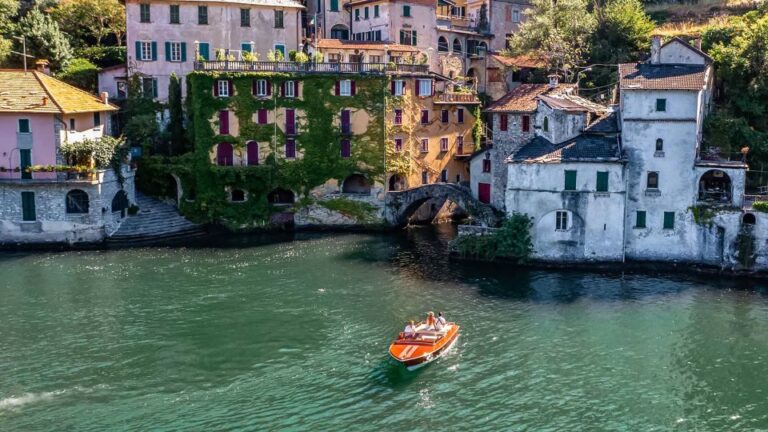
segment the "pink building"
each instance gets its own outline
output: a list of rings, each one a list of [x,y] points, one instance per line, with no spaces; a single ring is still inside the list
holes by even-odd
[[[203,59],[210,60],[230,58],[240,60],[245,52],[253,53],[265,61],[269,51],[281,51],[286,57],[291,50],[300,50],[303,37],[302,14],[304,6],[296,0],[224,0],[163,2],[147,0],[126,0],[128,63],[129,74],[142,73],[144,91],[161,100],[167,100],[170,75],[175,74],[182,78],[192,71],[196,53]],[[182,83],[182,91],[186,92],[186,86]]]

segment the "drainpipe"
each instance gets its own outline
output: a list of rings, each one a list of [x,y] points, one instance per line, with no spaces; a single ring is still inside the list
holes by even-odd
[[[628,219],[628,208],[627,210],[628,202],[628,194],[629,196],[628,181],[629,173],[626,171],[628,170],[627,161],[623,166],[623,170],[625,178],[625,185],[624,208],[622,238],[622,263],[626,263],[626,244]]]

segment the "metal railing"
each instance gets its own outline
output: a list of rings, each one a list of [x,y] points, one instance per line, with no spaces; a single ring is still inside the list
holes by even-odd
[[[249,61],[235,60],[204,60],[194,62],[194,69],[198,71],[243,72],[284,72],[307,73],[332,73],[369,74],[402,73],[409,73],[428,74],[429,66],[425,64],[379,63],[344,63],[326,62],[320,63],[308,62],[304,63],[290,62]]]
[[[446,92],[438,95],[435,99],[435,103],[481,103],[474,93],[464,93]]]

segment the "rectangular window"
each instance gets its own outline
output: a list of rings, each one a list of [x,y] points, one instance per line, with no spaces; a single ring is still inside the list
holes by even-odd
[[[507,131],[508,129],[508,115],[505,113],[500,115],[500,122],[499,129],[502,131]]]
[[[284,19],[284,14],[282,10],[275,10],[274,13],[274,27],[277,28],[284,28],[284,22],[283,17]]]
[[[97,127],[101,125],[101,117],[100,112],[94,112],[93,115],[93,119],[94,127]]]
[[[364,9],[364,19],[367,20],[369,19],[369,7],[366,6]]]
[[[184,60],[183,51],[182,47],[183,43],[179,42],[166,42],[166,57],[168,61],[175,62],[180,62]]]
[[[340,80],[339,83],[339,95],[342,96],[351,96],[352,94],[352,89],[351,80]]]
[[[198,6],[198,24],[201,25],[207,25],[208,23],[208,7],[206,6]]]
[[[257,124],[267,124],[267,109],[258,109],[257,114]]]
[[[447,152],[448,150],[448,138],[441,138],[440,141],[440,151],[443,152]]]
[[[420,142],[420,151],[423,153],[425,153],[429,151],[429,139],[427,138],[422,138]]]
[[[413,46],[417,45],[417,30],[405,30],[401,29],[399,34],[400,36],[400,44],[405,45],[409,45]]]
[[[515,23],[519,23],[520,21],[520,14],[519,10],[513,10],[512,17],[512,22]]]
[[[424,171],[423,169],[421,177],[422,183],[423,184],[427,184],[428,182],[428,173],[425,169]]]
[[[217,96],[222,97],[229,97],[230,95],[230,84],[228,80],[217,80]]]
[[[70,127],[70,131],[75,131],[76,129],[76,122],[74,118],[70,118],[69,121]]]
[[[458,108],[457,113],[457,122],[460,123],[464,123],[464,109],[462,108]]]
[[[342,139],[341,142],[341,157],[343,158],[347,158],[351,157],[351,141],[348,139]]]
[[[401,80],[394,80],[392,83],[392,88],[391,88],[393,96],[401,96],[404,94],[405,86],[405,81]]]
[[[556,214],[556,230],[567,230],[568,228],[568,212],[566,211],[557,211]]]
[[[143,77],[141,82],[142,84],[142,94],[147,97],[157,97],[157,82],[156,78],[147,77]]]
[[[464,137],[463,135],[459,135],[458,137],[457,135],[457,154],[462,155],[464,152]]]
[[[22,221],[36,221],[35,196],[34,192],[21,192],[22,206]]]
[[[664,212],[663,227],[665,229],[674,229],[675,217],[675,213],[673,212]]]
[[[402,152],[403,146],[403,140],[400,138],[395,138],[394,141],[394,146],[395,152]]]
[[[449,121],[449,111],[447,110],[442,110],[441,113],[441,122],[444,123],[448,123]]]
[[[32,179],[32,173],[26,170],[32,165],[32,158],[31,149],[19,149],[19,158],[20,162],[19,166],[21,173],[21,179]]]
[[[646,212],[644,211],[637,211],[636,214],[636,219],[635,228],[646,228]]]
[[[18,119],[18,132],[21,133],[30,133],[30,120],[28,119]]]
[[[401,125],[402,123],[402,109],[395,109],[394,112],[394,124],[397,125]]]
[[[295,93],[295,82],[293,81],[287,81],[283,84],[284,88],[284,97],[289,98],[293,98],[296,96]]]
[[[530,116],[526,115],[525,115],[523,116],[522,117],[522,132],[529,132],[530,130]]]
[[[355,21],[360,21],[360,9],[355,9]]]
[[[179,5],[170,5],[169,8],[170,24],[179,24],[180,20]]]
[[[431,96],[433,87],[432,80],[424,79],[417,80],[418,85],[417,90],[417,96]]]
[[[199,52],[198,53],[199,57],[206,61],[210,61],[210,54],[209,43],[205,43],[201,42],[198,47]]]
[[[284,59],[288,58],[286,56],[285,45],[281,44],[275,44],[274,47],[274,51],[279,51],[282,55]]]
[[[151,19],[150,10],[150,5],[148,4],[140,4],[140,22],[143,23],[149,23]]]
[[[380,15],[380,6],[378,5],[374,5],[374,18],[378,18]]]
[[[139,56],[140,56],[139,60],[144,61],[152,61],[154,58],[153,51],[153,42],[149,41],[142,41],[136,43],[139,44]]]
[[[482,164],[482,172],[485,173],[490,173],[491,171],[491,160],[489,159],[483,159]]]
[[[286,134],[291,135],[296,135],[296,126],[295,109],[285,109],[285,128]]]
[[[402,11],[402,16],[405,17],[411,17],[411,9],[410,5],[404,5]]]
[[[448,179],[448,176],[447,169],[444,169],[441,171],[440,180],[443,183],[447,183]]]
[[[240,26],[243,27],[250,27],[251,23],[250,9],[246,8],[241,8],[240,11]]]
[[[296,143],[295,139],[291,138],[287,139],[286,138],[285,151],[285,158],[288,159],[294,159],[296,156]]]
[[[658,189],[659,187],[659,177],[658,172],[649,172],[647,175],[647,188],[650,189]]]
[[[609,173],[602,171],[598,171],[596,181],[596,192],[608,192],[608,187]]]
[[[330,0],[330,11],[335,12],[339,11],[339,0]]]
[[[573,170],[565,170],[565,182],[564,189],[567,191],[572,191],[576,190],[576,181],[577,171]]]
[[[665,112],[666,110],[666,99],[660,98],[661,99],[656,99],[656,111],[661,112]]]
[[[382,63],[382,57],[377,55],[370,55],[369,58],[369,62],[372,63],[376,64],[377,63]]]
[[[342,110],[341,113],[341,133],[345,135],[347,135],[351,134],[351,119],[350,110]]]
[[[264,79],[258,79],[260,80],[256,80],[256,90],[255,95],[260,97],[267,96],[268,94],[268,81]]]
[[[229,134],[229,110],[220,110],[219,113],[219,130],[220,135],[225,135]]]
[[[429,110],[421,110],[421,112],[420,121],[422,125],[425,125],[429,123]]]

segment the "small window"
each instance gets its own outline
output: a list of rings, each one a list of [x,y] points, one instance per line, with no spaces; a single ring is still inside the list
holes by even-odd
[[[89,198],[87,193],[79,189],[75,189],[67,193],[66,198],[66,214],[87,214],[89,211]]]
[[[650,189],[658,189],[659,187],[659,176],[657,172],[649,172],[647,175],[647,188]]]
[[[339,0],[330,0],[330,11],[335,12],[339,11]]]
[[[394,125],[401,125],[402,123],[402,109],[395,109],[394,112]]]
[[[519,10],[515,9],[512,13],[512,22],[515,23],[519,23],[520,21],[520,14]]]
[[[234,189],[232,190],[231,191],[231,201],[234,202],[244,202],[245,200],[245,193],[243,190],[239,189]]]
[[[18,119],[18,132],[21,133],[30,133],[30,120],[28,119]]]
[[[448,150],[448,138],[445,137],[440,139],[440,151],[443,152],[447,152]]]
[[[378,5],[374,5],[374,18],[378,18],[380,15],[380,6]],[[381,39],[376,39],[379,40]]]
[[[351,96],[352,92],[351,87],[352,89],[351,80],[341,80],[339,83],[339,94],[342,96]]]
[[[404,45],[417,46],[417,30],[407,30],[401,29],[399,33],[400,40],[400,44]]]
[[[441,36],[440,36],[438,40],[438,52],[447,52],[449,51],[447,39],[445,37]]]
[[[608,192],[609,173],[604,171],[598,171],[596,181],[596,192]]]
[[[217,80],[217,84],[218,96],[221,97],[228,97],[230,96],[229,91],[229,81],[227,80]]]
[[[421,176],[422,184],[428,184],[428,172],[425,170],[423,170]]]
[[[179,24],[180,20],[179,5],[170,5],[169,7],[169,11],[170,19],[169,17],[170,24]]]
[[[441,113],[441,122],[444,123],[448,123],[449,121],[449,111],[447,110],[442,110]]]
[[[522,132],[529,132],[530,130],[530,116],[526,115],[525,115],[523,116],[522,117]]]
[[[405,86],[405,81],[401,80],[394,80],[392,88],[394,97],[395,96],[401,96],[404,94]]]
[[[576,191],[576,185],[577,171],[573,170],[565,170],[565,182],[564,189],[567,191]]]
[[[456,139],[457,147],[457,154],[461,155],[464,154],[464,136],[462,135],[458,135]]]
[[[69,127],[70,131],[75,131],[76,129],[76,122],[74,118],[70,118],[69,121]]]
[[[157,97],[157,82],[156,78],[146,77],[142,77],[142,94],[146,97]]]
[[[673,212],[664,212],[663,227],[665,229],[674,229],[675,217],[675,213]]]
[[[666,112],[666,106],[667,108],[666,99],[663,99],[659,98],[661,99],[656,99],[656,111],[661,112]]]
[[[281,10],[275,10],[274,13],[274,19],[275,17],[274,23],[274,27],[277,28],[284,28],[284,19],[283,21],[284,16],[284,12]]]
[[[402,152],[403,148],[403,142],[402,138],[395,138],[394,141],[394,148],[395,152]]]
[[[403,18],[404,17],[411,17],[411,9],[410,5],[404,5],[402,11]]]
[[[366,6],[364,9],[364,19],[367,20],[369,19],[369,7]]]
[[[355,21],[360,21],[360,9],[355,9]]]
[[[284,96],[287,98],[294,98],[295,96],[295,82],[293,81],[286,81],[284,84]]]
[[[659,152],[664,150],[663,145],[663,140],[659,138],[656,141],[655,151]]]
[[[418,95],[423,96],[430,96],[432,93],[432,80],[424,79],[419,79],[418,82]]]
[[[150,41],[142,41],[137,43],[139,46],[140,52],[139,50],[140,61],[150,61],[154,60],[153,43]]]
[[[427,125],[429,122],[429,110],[421,110],[421,112],[420,121],[422,125]]]
[[[443,169],[441,172],[440,177],[440,182],[445,183],[449,182],[448,181],[448,174],[447,169]]]
[[[636,214],[636,219],[635,228],[646,228],[646,212],[644,211],[637,211]]]
[[[499,130],[502,131],[507,131],[508,129],[508,115],[505,113],[500,114]]]
[[[549,121],[548,117],[544,117],[543,122],[543,124],[542,128],[544,132],[548,132],[549,130]]]
[[[101,125],[101,117],[100,112],[94,112],[93,115],[93,119],[94,127],[97,127]]]
[[[568,213],[567,211],[557,211],[556,214],[556,230],[560,231],[565,230],[567,230],[569,226]]]
[[[180,62],[183,60],[182,51],[182,42],[166,42],[166,47],[169,51],[167,55],[168,55],[168,60],[172,62]]]
[[[422,138],[420,142],[421,143],[420,147],[420,151],[423,153],[425,153],[429,151],[429,139],[427,138]]]
[[[460,123],[464,123],[464,108],[458,108],[457,111],[457,122]]]
[[[489,159],[483,159],[482,170],[485,173],[490,173],[491,171],[491,160]]]
[[[143,23],[149,23],[151,19],[150,10],[150,5],[148,4],[140,4],[140,22]]]
[[[198,6],[198,24],[201,25],[207,25],[208,23],[208,10],[207,6]]]
[[[241,8],[240,11],[240,26],[243,27],[250,27],[251,24],[250,9],[246,8]]]
[[[256,83],[256,96],[267,96],[268,92],[268,84],[267,80],[263,79],[259,79]]]

